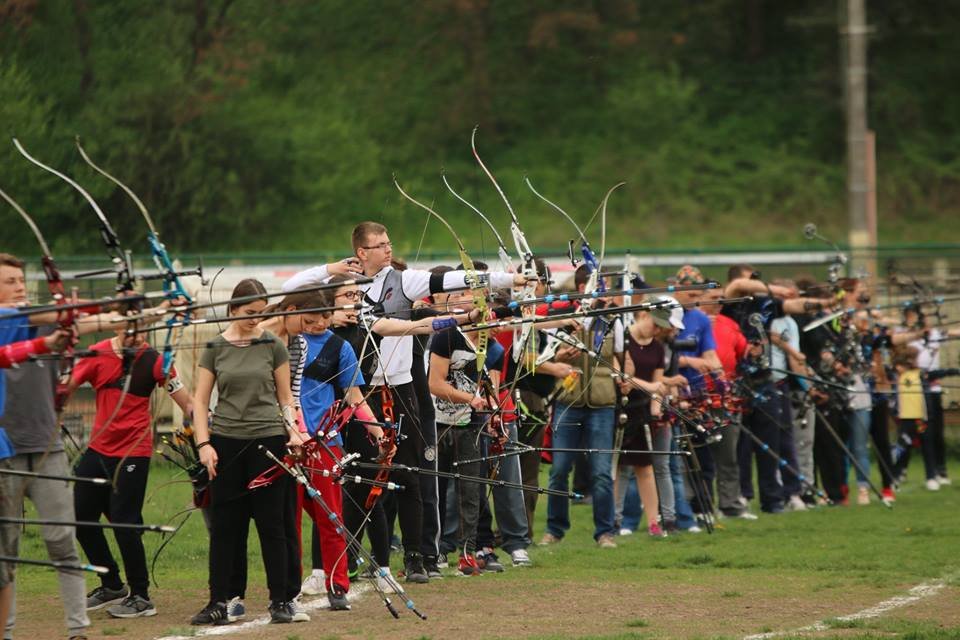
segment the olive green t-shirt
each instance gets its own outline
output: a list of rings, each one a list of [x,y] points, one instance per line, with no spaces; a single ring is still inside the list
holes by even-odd
[[[218,397],[210,430],[212,434],[239,439],[253,439],[265,437],[286,435],[277,396],[274,374],[275,369],[288,363],[289,357],[286,346],[273,334],[265,330],[261,337],[271,341],[243,346],[235,346],[219,334],[202,353],[199,362],[199,366],[212,372],[216,378]]]

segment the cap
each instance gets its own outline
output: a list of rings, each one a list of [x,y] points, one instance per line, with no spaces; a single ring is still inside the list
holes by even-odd
[[[698,284],[703,284],[705,279],[702,273],[697,267],[690,265],[683,265],[678,271],[675,278],[675,284],[681,285]]]
[[[675,328],[682,331],[685,327],[683,322],[684,310],[678,301],[672,297],[668,296],[655,296],[649,302],[662,305],[649,311],[655,324],[663,328]]]

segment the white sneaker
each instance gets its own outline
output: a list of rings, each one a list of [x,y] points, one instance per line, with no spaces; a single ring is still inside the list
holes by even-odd
[[[758,520],[758,516],[748,511],[743,511],[734,517],[741,519],[752,521]]]
[[[702,530],[698,525],[694,525],[682,531],[684,531],[690,533],[700,533],[703,531]]]
[[[785,506],[788,511],[807,511],[807,506],[806,504],[799,495],[792,495]]]
[[[940,486],[944,486],[951,485],[952,483],[950,478],[946,476],[942,476],[938,475],[936,479]]]
[[[292,601],[291,600],[292,616],[292,622],[310,622],[311,618],[303,608],[299,596]]]
[[[325,580],[326,576],[323,570],[314,570],[304,581],[301,588],[301,594],[311,596],[326,594]]]
[[[633,535],[634,531],[631,529],[624,527],[619,529],[618,534],[618,535],[622,536],[626,536]]]
[[[517,549],[511,552],[511,555],[513,566],[531,566],[532,562],[526,550],[524,549]]]
[[[395,591],[392,583],[395,581],[388,567],[380,568],[385,571],[386,575],[391,577],[389,578],[380,575],[379,571],[376,579],[378,588],[382,591],[388,594],[393,593]]]
[[[927,480],[925,485],[927,490],[934,491],[938,491],[940,488],[940,484],[937,479],[932,478]]]
[[[226,604],[227,618],[228,622],[235,622],[245,618],[245,610],[244,601],[238,597],[234,597]]]

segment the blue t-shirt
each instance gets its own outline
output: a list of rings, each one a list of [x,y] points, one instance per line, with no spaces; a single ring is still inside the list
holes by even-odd
[[[707,351],[716,350],[716,344],[713,334],[712,327],[709,317],[703,312],[698,309],[686,309],[683,316],[684,329],[677,336],[678,340],[693,338],[697,339],[697,349],[690,351],[680,351],[679,355],[684,356],[701,357]],[[693,389],[699,388],[705,384],[703,375],[691,367],[681,367],[679,373],[687,379]]]
[[[320,380],[303,375],[300,391],[300,403],[306,426],[311,436],[315,435],[319,422],[338,397],[337,389],[341,392],[340,397],[349,387],[365,385],[365,381],[359,369],[356,355],[350,344],[343,340],[339,352],[339,362],[336,366],[336,373],[331,380]],[[333,335],[329,330],[317,335],[302,334],[305,340],[306,349],[305,370],[314,362]],[[342,445],[342,440],[339,434],[327,442],[333,445]]]
[[[17,342],[33,338],[36,330],[28,326],[28,319],[24,317],[10,318],[4,317],[11,314],[17,313],[17,309],[5,308],[0,308],[0,347]],[[4,412],[5,400],[6,375],[0,372],[0,417],[2,417]]]
[[[10,318],[3,317],[17,312],[17,309],[0,308],[0,347],[24,340],[30,339],[35,336],[35,329],[28,326],[26,317]],[[0,426],[0,459],[12,457],[15,453],[4,429]],[[3,415],[5,405],[6,383],[6,375],[0,370],[0,419]]]

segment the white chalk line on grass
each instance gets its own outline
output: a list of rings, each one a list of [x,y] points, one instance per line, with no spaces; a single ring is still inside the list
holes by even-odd
[[[873,606],[858,612],[829,619],[834,621],[849,622],[876,618],[890,611],[935,595],[941,591],[946,585],[946,580],[939,580],[921,584],[912,588],[905,594],[892,597]],[[811,625],[791,630],[762,633],[745,636],[743,640],[763,640],[791,634],[827,631],[834,627],[827,621],[820,621]]]
[[[215,636],[223,636],[246,632],[268,625],[271,621],[268,614],[243,623],[218,626],[196,627],[196,633],[189,636],[181,635],[159,636],[154,640],[189,640],[196,637]],[[301,609],[307,612],[328,608],[329,604],[327,597],[322,597],[315,599],[301,602]],[[354,601],[371,588],[368,584],[360,584],[350,590],[347,595],[348,601]],[[294,623],[292,627],[299,628],[305,623]]]

